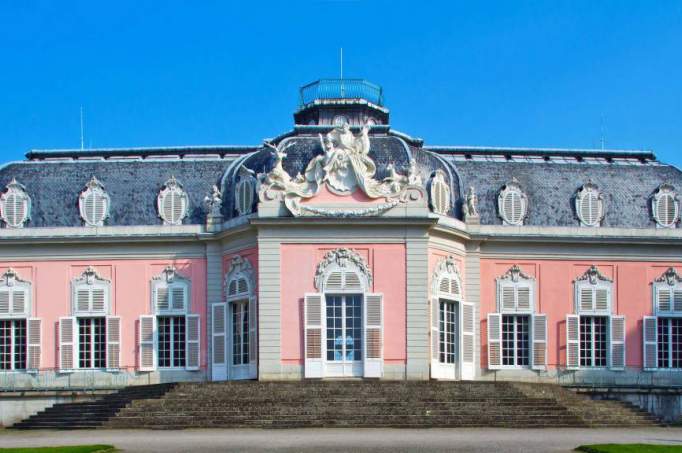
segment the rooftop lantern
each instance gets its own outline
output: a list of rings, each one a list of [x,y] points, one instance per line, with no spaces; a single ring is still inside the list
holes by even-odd
[[[321,79],[306,85],[300,88],[300,105],[294,116],[295,124],[305,126],[339,126],[346,124],[351,126],[372,125],[388,125],[389,110],[384,107],[383,89],[379,86],[363,79],[340,79]]]

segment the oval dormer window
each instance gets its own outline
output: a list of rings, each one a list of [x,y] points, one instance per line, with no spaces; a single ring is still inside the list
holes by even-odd
[[[652,201],[652,209],[653,215],[658,227],[665,228],[675,228],[676,225],[679,219],[679,201],[673,186],[667,184],[663,184],[658,189],[654,195]]]
[[[239,180],[236,185],[235,190],[235,207],[240,216],[252,213],[255,194],[255,190],[256,182],[252,171],[247,168],[242,166],[239,172]]]
[[[12,181],[7,185],[6,190],[0,197],[0,214],[7,228],[23,228],[25,224],[30,218],[31,204],[31,200],[29,196],[26,192],[24,186],[20,184],[13,178]]]
[[[446,215],[450,207],[450,190],[445,178],[445,173],[441,170],[437,170],[432,178],[430,186],[430,198],[432,211],[437,214]]]
[[[508,183],[503,187],[498,196],[498,207],[499,213],[505,225],[514,225],[518,226],[522,225],[527,214],[527,198],[516,179],[512,179],[512,181]]]
[[[79,205],[80,215],[85,225],[94,227],[103,226],[105,221],[109,214],[110,202],[110,196],[105,192],[103,184],[93,176],[79,196]]]
[[[587,183],[577,193],[575,201],[575,209],[582,226],[586,226],[595,227],[600,226],[602,220],[604,216],[604,205],[603,198],[599,191],[597,186],[591,183]]]
[[[188,208],[188,197],[181,184],[172,176],[165,184],[164,188],[160,192],[157,199],[157,206],[159,215],[163,220],[165,225],[181,225],[183,220],[187,216]]]

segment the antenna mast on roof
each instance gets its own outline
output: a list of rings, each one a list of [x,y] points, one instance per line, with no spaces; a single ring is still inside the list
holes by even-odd
[[[83,112],[83,108],[81,104],[80,111],[80,149],[83,150],[84,148],[84,125]]]
[[[340,51],[340,79],[343,79],[343,49],[341,46]]]
[[[604,117],[602,113],[601,117],[600,126],[600,142],[601,150],[605,150],[605,143],[604,124]]]

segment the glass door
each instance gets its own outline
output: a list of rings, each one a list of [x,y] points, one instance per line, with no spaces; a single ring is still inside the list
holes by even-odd
[[[457,375],[458,349],[458,319],[457,302],[440,299],[439,304],[439,359],[441,371],[441,376],[446,379],[456,379]]]
[[[325,295],[326,309],[326,375],[332,377],[362,376],[362,345],[363,331],[362,308],[362,295],[355,294],[351,295]]]

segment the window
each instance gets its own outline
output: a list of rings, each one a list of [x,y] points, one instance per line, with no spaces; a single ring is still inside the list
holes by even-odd
[[[248,301],[238,301],[232,303],[232,347],[233,365],[241,365],[249,363],[249,324]]]
[[[327,361],[357,361],[362,360],[362,295],[326,295],[326,315]]]
[[[6,371],[15,370],[23,370],[27,368],[27,327],[25,319],[16,319],[12,320],[4,319],[0,321],[0,370]]]
[[[458,317],[457,313],[456,304],[452,302],[441,300],[439,304],[439,361],[442,363],[454,364],[456,360],[457,350],[457,321]]]
[[[498,196],[498,211],[504,225],[513,225],[517,226],[522,225],[527,214],[527,210],[528,204],[527,197],[516,179],[514,178],[502,188]]]
[[[79,351],[78,364],[80,369],[93,369],[106,367],[106,329],[105,325],[106,317],[81,318],[78,318],[78,341]]]
[[[437,170],[431,180],[430,189],[430,194],[431,208],[434,213],[442,215],[446,215],[450,209],[450,189],[446,180],[445,173],[441,170]]]
[[[658,318],[658,324],[657,340],[658,346],[658,368],[682,368],[682,318]]]
[[[662,184],[657,190],[652,199],[652,213],[658,227],[665,228],[675,228],[677,223],[679,220],[679,200],[675,191],[674,187],[668,184]]]
[[[31,208],[31,199],[26,192],[25,187],[17,182],[15,178],[7,185],[6,190],[0,197],[0,214],[7,228],[20,228],[24,227],[26,222],[30,220]]]
[[[580,316],[580,367],[607,367],[607,354],[608,342],[607,331],[609,318],[605,316]]]
[[[577,193],[575,199],[575,209],[582,226],[596,227],[600,225],[604,217],[604,203],[603,198],[596,185],[587,182]]]
[[[527,315],[502,315],[502,366],[530,366],[530,334],[529,321],[530,317]]]
[[[188,210],[188,197],[181,184],[172,176],[165,184],[163,189],[160,192],[157,199],[157,207],[159,215],[163,220],[165,225],[181,225],[183,220],[187,216]]]
[[[235,192],[235,207],[239,215],[243,215],[250,214],[253,210],[253,205],[255,198],[255,192],[256,182],[252,171],[242,165],[239,172],[239,180],[236,185]]]
[[[186,333],[185,316],[160,316],[157,318],[158,340],[158,366],[162,368],[179,367],[186,367]]]
[[[73,280],[72,285],[72,314],[79,315],[90,316],[94,314],[105,315],[109,312],[110,281],[100,276],[94,267],[88,266],[79,277]]]
[[[657,315],[682,315],[682,277],[680,277],[674,268],[668,268],[662,275],[654,281],[653,285],[654,301],[653,312]]]
[[[84,189],[81,193],[78,199],[80,215],[85,225],[94,227],[103,226],[105,221],[109,214],[110,204],[110,196],[105,192],[103,184],[94,177],[86,184]]]

